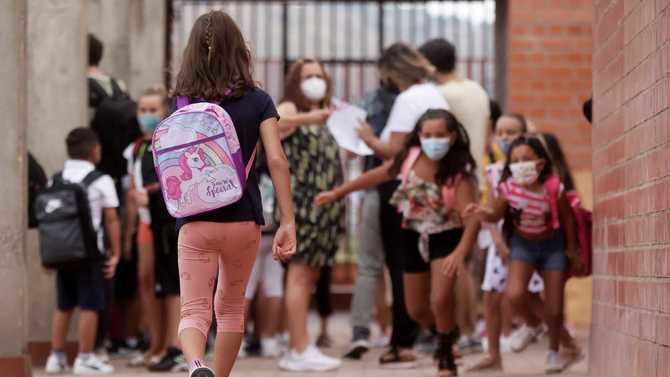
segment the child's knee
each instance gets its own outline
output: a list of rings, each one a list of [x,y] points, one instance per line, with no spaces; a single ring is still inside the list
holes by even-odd
[[[207,336],[211,323],[211,313],[212,315],[211,298],[203,297],[187,300],[183,300],[181,307],[181,319],[179,327],[179,333],[187,328],[195,328]]]
[[[235,296],[217,295],[214,306],[217,325],[217,332],[230,332],[243,333],[244,331],[245,313],[245,300],[244,296]]]

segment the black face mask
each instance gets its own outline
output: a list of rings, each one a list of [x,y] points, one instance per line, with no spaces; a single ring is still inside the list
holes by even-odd
[[[380,80],[380,87],[385,90],[393,94],[397,94],[401,93],[399,88],[396,84],[389,80]]]

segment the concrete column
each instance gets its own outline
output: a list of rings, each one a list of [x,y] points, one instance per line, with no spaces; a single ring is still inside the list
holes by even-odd
[[[26,38],[27,10],[25,0],[8,0],[0,3],[0,44],[3,50],[3,59],[0,59],[0,90],[7,95],[0,96],[0,111],[3,115],[2,127],[3,133],[0,150],[0,190],[3,194],[3,216],[0,216],[0,285],[5,293],[0,314],[0,333],[2,337],[0,344],[0,370],[3,375],[12,376],[30,376],[30,362],[25,353],[25,343],[27,335],[27,283],[25,246],[26,212],[26,181],[27,177],[26,138],[26,97]]]
[[[130,23],[129,28],[131,37],[130,42],[130,64],[131,70],[128,84],[130,93],[133,97],[137,98],[145,88],[159,84],[163,84],[164,80],[165,62],[166,3],[164,0],[135,0],[130,3]]]
[[[87,0],[28,0],[28,43],[27,47],[28,67],[27,77],[28,87],[28,147],[45,169],[49,176],[62,168],[66,157],[64,139],[68,132],[75,127],[87,126],[87,85],[86,78],[87,56],[86,34],[88,29],[86,8]],[[38,239],[35,231],[28,231],[27,268],[30,279],[28,285],[29,326],[28,341],[34,364],[43,363],[50,348],[51,319],[55,303],[54,275],[41,267],[38,249]]]
[[[88,12],[88,30],[99,38],[104,43],[104,50],[101,68],[107,73],[121,80],[127,84],[131,78],[130,50],[129,11],[131,3],[140,2],[144,2],[135,0],[87,0]]]

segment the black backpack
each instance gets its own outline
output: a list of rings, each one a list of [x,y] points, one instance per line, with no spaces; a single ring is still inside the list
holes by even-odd
[[[34,204],[38,193],[46,187],[47,183],[47,178],[43,168],[37,161],[29,151],[28,156],[28,222],[29,228],[37,228],[37,220],[35,216]]]
[[[40,250],[42,265],[47,268],[60,269],[77,266],[80,262],[103,257],[97,245],[97,234],[92,223],[91,212],[88,195],[88,187],[95,181],[105,174],[95,169],[85,177],[81,183],[73,183],[63,179],[62,173],[58,173],[53,177],[52,184],[37,195],[35,203],[35,214],[38,224],[40,240]]]
[[[91,128],[98,134],[102,150],[101,161],[96,168],[109,175],[117,182],[126,174],[127,170],[126,160],[123,156],[124,149],[134,140],[142,135],[136,116],[136,104],[119,86],[115,79],[111,79],[113,93],[110,97],[104,89],[96,79],[88,78],[89,90],[89,106],[95,109],[95,113],[91,123]]]

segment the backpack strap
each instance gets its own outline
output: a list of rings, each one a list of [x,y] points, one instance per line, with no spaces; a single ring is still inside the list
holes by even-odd
[[[81,182],[82,185],[87,188],[93,183],[100,178],[105,175],[104,173],[98,170],[93,170],[85,176],[83,180]]]
[[[550,176],[544,183],[545,190],[550,198],[551,215],[552,226],[555,230],[560,228],[559,210],[558,205],[560,186],[561,183],[558,177],[554,176]]]
[[[64,183],[63,173],[62,171],[56,173],[52,176],[51,185],[54,186],[60,185]]]
[[[421,149],[418,147],[412,147],[409,151],[407,156],[404,161],[401,168],[400,174],[400,178],[403,184],[404,184],[408,176],[410,171],[418,159],[421,153]]]
[[[121,88],[116,80],[116,79],[110,77],[110,81],[112,90],[112,98],[117,98],[123,96],[124,92]]]
[[[177,96],[176,99],[176,108],[177,110],[185,106],[189,105],[190,101],[189,101],[188,97],[184,96]]]
[[[258,147],[258,143],[257,143],[247,164],[245,169],[246,173],[246,178],[248,178],[252,167],[254,166],[256,154],[257,154]]]

